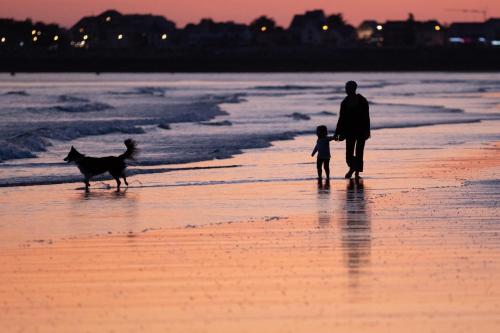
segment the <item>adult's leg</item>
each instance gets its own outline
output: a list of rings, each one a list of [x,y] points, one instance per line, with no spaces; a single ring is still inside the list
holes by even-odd
[[[364,160],[363,162],[364,156],[364,154],[365,140],[357,140],[356,143],[356,150],[355,148],[356,154],[356,166],[355,171],[358,172],[363,172]]]
[[[345,176],[345,178],[350,178],[352,175],[354,171],[355,165],[355,158],[354,153],[356,140],[352,138],[346,138],[346,162],[349,167],[349,171],[348,172]]]

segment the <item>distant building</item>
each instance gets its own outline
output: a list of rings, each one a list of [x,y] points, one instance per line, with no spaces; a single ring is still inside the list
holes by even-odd
[[[334,14],[327,17],[326,26],[323,26],[322,29],[325,33],[325,39],[327,44],[332,46],[341,47],[351,47],[355,45],[357,41],[357,37],[356,30],[353,26],[347,24],[344,20],[341,14]]]
[[[447,33],[448,39],[448,43],[451,45],[476,45],[481,44],[486,45],[486,27],[484,23],[476,22],[458,22],[450,25]]]
[[[295,15],[289,28],[290,33],[293,41],[297,43],[305,45],[309,44],[316,45],[326,45],[340,47],[353,45],[356,39],[356,32],[354,28],[344,22],[340,14],[334,15],[327,17],[322,10],[315,10],[313,11],[309,11],[304,14],[299,15]]]
[[[251,39],[251,34],[247,25],[230,22],[215,22],[211,19],[203,19],[197,24],[188,24],[184,29],[182,33],[183,37],[182,38],[183,43],[190,46],[198,46],[202,47],[207,46],[214,46],[225,47],[246,45],[250,43]]]
[[[70,30],[73,37],[73,46],[84,48],[136,48],[140,47],[163,48],[168,47],[171,42],[175,37],[176,28],[175,23],[166,19],[162,16],[150,15],[123,15],[117,11],[113,10],[108,10],[97,16],[84,17],[73,26]]]
[[[323,44],[325,37],[325,30],[323,30],[327,23],[326,17],[325,13],[321,10],[315,10],[313,11],[307,11],[305,14],[295,15],[290,25],[289,30],[291,34],[294,41],[300,44]]]
[[[383,28],[382,24],[374,20],[364,20],[358,27],[356,31],[357,33],[357,37],[360,42],[364,44],[378,46],[382,46],[383,40],[382,30]]]
[[[275,21],[265,16],[262,16],[252,21],[249,27],[252,34],[252,43],[259,45],[272,46],[288,44],[290,43],[290,37],[288,33],[281,27],[276,26]]]
[[[0,19],[0,51],[5,50],[29,49],[52,50],[56,50],[67,45],[68,40],[67,31],[55,24],[34,23],[30,20],[21,21],[17,21],[10,19]]]
[[[500,18],[492,18],[488,20],[485,23],[487,29],[486,34],[486,38],[490,44],[492,46],[496,47],[500,47]]]
[[[459,22],[451,24],[447,32],[448,42],[451,45],[487,46],[500,46],[500,19],[496,18],[492,18],[484,22]]]
[[[416,21],[411,13],[406,21],[388,21],[381,25],[381,29],[384,47],[427,47],[444,46],[444,27],[438,22],[434,20],[422,22]]]
[[[423,47],[440,47],[445,45],[445,28],[438,21],[434,20],[429,20],[431,21],[417,22],[415,26],[415,40],[416,46]]]

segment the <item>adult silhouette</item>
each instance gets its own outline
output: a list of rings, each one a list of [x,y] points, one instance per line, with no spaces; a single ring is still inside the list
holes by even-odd
[[[363,159],[365,142],[370,136],[370,128],[369,105],[365,97],[356,93],[357,85],[356,81],[348,81],[345,86],[345,90],[347,95],[341,104],[340,112],[334,138],[341,141],[346,140],[346,162],[349,167],[349,170],[344,177],[350,179],[355,172],[355,178],[360,179],[359,173],[363,171]]]

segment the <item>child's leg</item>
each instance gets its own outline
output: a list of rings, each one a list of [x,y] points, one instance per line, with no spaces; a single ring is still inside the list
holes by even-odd
[[[326,177],[328,180],[330,177],[330,169],[329,167],[330,159],[325,159],[324,162],[323,161]]]
[[[318,158],[317,161],[317,170],[318,178],[321,179],[322,177],[322,160]]]

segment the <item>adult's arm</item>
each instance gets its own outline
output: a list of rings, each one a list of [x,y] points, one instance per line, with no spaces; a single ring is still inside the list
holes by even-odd
[[[364,126],[365,140],[371,137],[371,128],[369,110],[369,105],[368,101],[364,98],[363,99],[363,108]]]
[[[338,121],[336,127],[335,131],[335,135],[334,135],[336,139],[340,139],[344,137],[345,137],[344,129],[345,123],[345,109],[344,102],[341,103],[341,104]]]

